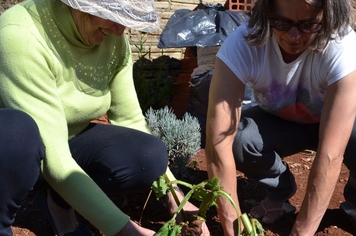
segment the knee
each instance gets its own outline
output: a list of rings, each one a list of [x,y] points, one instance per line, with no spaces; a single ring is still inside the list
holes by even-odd
[[[256,124],[252,119],[248,118],[243,118],[239,125],[239,129],[234,141],[233,146],[233,153],[235,161],[236,169],[244,173],[248,176],[253,176],[258,175],[261,173],[269,172],[271,168],[272,168],[277,157],[276,157],[274,151],[268,152],[263,151],[264,145],[261,135]]]
[[[146,135],[146,133],[144,137],[141,136],[139,148],[131,150],[128,162],[125,164],[127,165],[126,172],[119,171],[115,173],[116,177],[112,178],[120,182],[125,175],[124,179],[128,179],[132,186],[136,186],[137,188],[141,188],[149,187],[160,176],[165,173],[168,165],[168,153],[165,144],[158,138],[152,135]],[[120,163],[117,164],[120,166]]]
[[[38,129],[36,124],[32,117],[30,116],[26,113],[22,111],[13,109],[6,108],[0,110],[0,127],[2,132],[7,134],[11,134],[11,137],[16,137],[20,139],[22,138],[26,138],[30,134],[38,135]]]
[[[18,110],[12,109],[0,109],[0,132],[2,136],[0,144],[1,148],[0,149],[4,156],[14,156],[17,158],[23,158],[25,162],[32,162],[35,157],[36,163],[40,163],[40,161],[44,155],[44,145],[41,138],[36,122],[29,115],[24,112]]]
[[[258,129],[254,122],[251,122],[251,120],[246,118],[241,121],[239,125],[239,129],[234,141],[233,146],[233,156],[234,154],[236,164],[242,164],[249,160],[249,157],[260,157],[263,147],[263,142],[260,135],[257,131]]]
[[[146,163],[150,168],[151,170],[156,172],[157,177],[161,175],[165,172],[168,165],[168,152],[166,147],[164,143],[158,138],[152,135],[149,142],[147,142],[145,159],[147,160]]]
[[[167,149],[164,143],[160,139],[156,137],[151,135],[147,141],[145,145],[145,154],[141,158],[141,164],[138,165],[139,169],[136,169],[137,173],[135,174],[136,178],[137,178],[135,182],[143,187],[150,187],[154,181],[158,179],[162,175],[166,172],[168,165],[168,154]]]

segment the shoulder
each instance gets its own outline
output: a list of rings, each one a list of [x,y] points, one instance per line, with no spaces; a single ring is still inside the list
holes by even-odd
[[[247,28],[245,24],[243,24],[240,26],[234,31],[229,35],[223,43],[217,55],[220,57],[220,56],[224,56],[235,55],[240,52],[247,49],[249,46],[246,41],[245,39],[246,31],[247,33]]]
[[[246,23],[237,28],[224,42],[219,51],[217,55],[222,62],[226,64],[229,69],[233,71],[233,72],[241,81],[245,83],[255,77],[263,68],[263,64],[265,56],[271,46],[271,40],[268,41],[267,44],[258,47],[250,45],[246,40],[245,36],[246,37],[250,29],[248,28]]]
[[[338,36],[335,37],[335,39],[331,40],[323,51],[322,53],[325,55],[334,54],[351,53],[355,55],[356,51],[356,43],[355,45],[356,39],[356,34],[354,30],[350,27],[349,26],[349,31],[346,35],[342,37]]]
[[[28,2],[24,3],[19,3],[7,10],[0,16],[0,29],[2,29],[5,27],[21,27],[26,28],[30,27],[34,24],[31,16],[27,8],[31,8],[32,6],[31,2],[26,1]]]
[[[322,73],[322,71],[327,79],[328,77],[328,85],[342,78],[356,69],[356,63],[355,65],[354,60],[356,53],[356,35],[354,31],[350,28],[349,33],[343,37],[337,37],[333,40],[329,42],[325,49],[320,53],[315,53],[318,59],[320,64],[317,68],[320,68],[319,72]]]
[[[228,60],[234,63],[238,62],[244,63],[247,65],[251,65],[256,63],[260,59],[264,58],[264,56],[267,52],[269,47],[273,46],[272,44],[272,40],[268,40],[266,44],[258,47],[250,45],[246,40],[246,37],[251,29],[247,27],[247,21],[239,27],[231,34],[229,36],[224,42],[221,47],[217,55],[221,59],[225,62]]]
[[[40,36],[40,34],[35,21],[39,19],[39,15],[35,9],[36,7],[33,1],[26,1],[17,4],[12,7],[3,13],[0,17],[0,39],[1,43],[0,47],[7,46],[6,44],[14,45],[15,44],[19,47],[23,45],[28,47],[28,46],[32,41],[37,40]]]

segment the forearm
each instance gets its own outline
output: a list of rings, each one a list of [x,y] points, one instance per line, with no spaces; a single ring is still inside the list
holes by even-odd
[[[342,161],[342,156],[333,158],[330,158],[321,154],[317,154],[310,173],[308,182],[307,191],[305,196],[299,213],[293,228],[291,235],[296,236],[310,236],[314,235],[318,227],[327,208],[333,193],[340,172]]]
[[[239,207],[237,192],[236,171],[235,159],[232,152],[232,148],[235,138],[241,114],[241,103],[243,99],[245,86],[233,73],[218,57],[215,64],[214,73],[211,83],[211,89],[209,93],[209,102],[206,132],[207,139],[206,144],[206,155],[209,178],[216,177],[220,179],[220,184],[228,194],[230,194],[238,209]],[[230,202],[220,197],[218,200],[218,211],[221,223],[224,230],[224,235],[235,235],[237,214]]]
[[[342,165],[344,152],[350,136],[351,131],[355,121],[356,104],[347,102],[356,100],[356,95],[353,90],[356,82],[356,71],[341,80],[329,86],[326,94],[320,123],[319,134],[319,145],[317,150],[317,154],[314,161],[308,181],[307,192],[300,211],[292,231],[292,235],[314,235],[327,208],[339,176],[341,165]]]
[[[231,197],[235,203],[238,209],[238,214],[241,214],[239,205],[238,201],[237,190],[236,171],[234,159],[231,152],[229,155],[224,155],[224,159],[226,162],[221,163],[212,161],[208,159],[208,171],[209,179],[215,177],[220,180],[220,184],[223,188]],[[233,206],[226,198],[220,197],[217,201],[218,206],[217,210],[218,212],[220,221],[223,227],[224,235],[234,235],[237,227],[237,218],[238,216]],[[211,156],[211,155],[207,149],[207,156]]]

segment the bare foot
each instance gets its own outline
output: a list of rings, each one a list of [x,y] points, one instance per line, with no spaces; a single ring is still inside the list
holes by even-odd
[[[284,201],[279,202],[275,202],[265,198],[260,204],[256,206],[251,209],[249,214],[253,217],[257,219],[261,219],[262,222],[268,224],[272,224],[277,220],[279,219],[283,212],[282,208],[283,206]]]
[[[51,191],[47,190],[47,200],[48,208],[56,228],[57,229],[54,229],[58,235],[59,236],[61,236],[67,233],[75,231],[79,226],[79,223],[75,215],[75,212],[73,208],[68,209],[64,209],[55,204],[51,197],[50,192]]]

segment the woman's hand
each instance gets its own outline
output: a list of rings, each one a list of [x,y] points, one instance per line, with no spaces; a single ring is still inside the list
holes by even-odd
[[[193,219],[195,214],[197,213],[199,209],[194,205],[188,201],[184,206],[183,209],[188,219]],[[167,207],[169,211],[170,215],[172,215],[177,211],[178,207],[171,192],[167,192]],[[203,222],[202,225],[202,232],[201,236],[210,236],[210,233],[208,228],[205,222]],[[176,191],[177,196],[180,202],[183,200],[184,196],[182,192],[178,191]],[[183,221],[183,217],[181,213],[176,217],[177,222],[181,222]]]
[[[145,236],[154,236],[155,234],[155,232],[149,229],[144,228],[138,225],[131,220],[130,220],[121,231],[116,234],[116,236],[126,236],[130,235]]]

